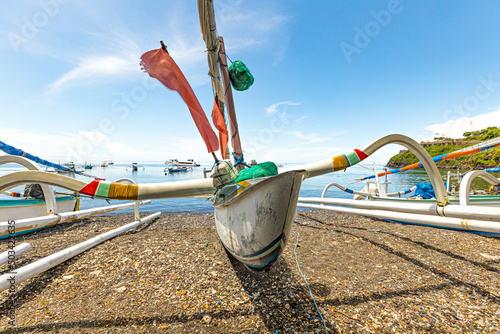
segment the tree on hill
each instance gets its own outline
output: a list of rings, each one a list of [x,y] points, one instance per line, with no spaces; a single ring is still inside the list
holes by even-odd
[[[500,136],[500,128],[496,127],[488,127],[488,128],[480,130],[469,132],[462,133],[464,137],[470,140],[477,140],[482,141],[495,138]]]
[[[465,141],[454,142],[454,139],[444,137],[436,137],[435,140],[451,140],[452,143],[445,145],[433,145],[424,147],[432,157],[455,151],[470,146],[469,142],[484,141],[500,137],[500,127],[489,127],[485,129],[463,133]],[[462,168],[467,167],[470,169],[478,169],[496,167],[500,165],[500,149],[499,147],[480,152],[467,156],[463,156],[450,160],[441,161],[437,163],[437,167],[454,168]],[[419,161],[412,152],[407,152],[403,154],[397,154],[390,159],[387,165],[390,167],[402,167]]]

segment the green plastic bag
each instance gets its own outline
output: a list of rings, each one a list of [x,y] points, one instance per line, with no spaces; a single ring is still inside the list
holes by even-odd
[[[236,60],[230,65],[228,71],[229,71],[230,79],[232,85],[235,90],[242,91],[247,90],[254,82],[254,78],[248,69],[242,61]]]
[[[258,164],[249,168],[239,171],[239,177],[233,183],[237,183],[245,180],[254,178],[270,176],[278,174],[278,169],[275,163],[271,162],[263,162],[265,163]]]

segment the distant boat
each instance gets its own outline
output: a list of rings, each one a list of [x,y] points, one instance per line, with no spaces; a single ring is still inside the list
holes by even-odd
[[[85,162],[84,167],[84,169],[92,169],[93,167],[91,163],[89,163]]]
[[[109,161],[105,160],[106,161],[102,161],[100,166],[103,167],[107,167],[109,165],[113,165],[114,163],[113,161]]]
[[[133,162],[131,168],[132,166],[132,171],[138,171],[138,166],[137,162]]]
[[[165,175],[168,175],[170,173],[184,172],[188,170],[188,168],[184,166],[181,166],[177,167],[165,168],[164,173],[165,171]]]
[[[170,159],[164,162],[167,165],[177,166],[196,167],[200,166],[200,164],[198,164],[192,159],[187,159],[187,161],[179,161],[176,159]]]

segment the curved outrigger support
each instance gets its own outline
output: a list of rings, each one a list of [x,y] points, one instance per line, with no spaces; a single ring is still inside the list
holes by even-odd
[[[408,149],[422,162],[424,168],[429,176],[435,192],[438,206],[444,206],[450,203],[446,189],[440,173],[432,158],[426,150],[416,141],[406,136],[398,134],[392,134],[387,136],[383,137],[369,145],[364,151],[367,155],[371,155],[380,148],[388,144],[399,144],[406,147]]]
[[[38,171],[42,171],[42,169],[35,163],[23,157],[10,155],[0,156],[0,166],[9,163],[15,163],[21,165],[25,167],[29,170]],[[43,192],[44,197],[46,205],[47,214],[49,215],[57,212],[57,206],[54,192],[51,186],[47,184],[41,183],[40,185]],[[11,189],[9,188],[3,189],[0,193],[6,190]],[[25,184],[26,182],[20,183]]]
[[[414,140],[406,136],[399,134],[390,134],[379,139],[370,144],[363,150],[356,150],[348,154],[340,155],[331,159],[321,161],[293,168],[284,168],[280,173],[294,169],[306,169],[309,173],[309,177],[313,177],[332,172],[345,169],[365,159],[379,149],[389,144],[399,144],[404,146],[417,156],[428,174],[435,191],[438,205],[441,207],[449,204],[448,196],[440,174],[432,158],[426,150],[418,143]]]
[[[321,198],[325,198],[327,192],[331,187],[335,187],[345,192],[362,197],[377,196],[381,196],[377,193],[373,193],[353,190],[342,186],[336,183],[330,183],[325,186],[325,187],[322,193]],[[413,186],[413,187],[403,191],[396,192],[390,193],[386,193],[385,196],[389,197],[400,196],[408,194],[416,190],[416,186]]]
[[[493,185],[498,185],[500,180],[490,174],[486,172],[481,170],[476,170],[478,171],[473,171],[466,173],[460,184],[459,200],[461,206],[465,206],[469,205],[469,200],[470,186],[473,180],[478,177]]]

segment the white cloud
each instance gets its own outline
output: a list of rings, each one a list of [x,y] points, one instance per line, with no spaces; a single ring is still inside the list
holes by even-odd
[[[91,38],[96,49],[95,53],[99,53],[102,55],[90,54],[85,54],[85,52],[79,49],[72,51],[65,50],[60,52],[68,53],[60,60],[75,63],[75,67],[62,75],[53,83],[49,87],[49,93],[59,93],[68,88],[76,84],[86,84],[93,83],[104,78],[129,76],[131,74],[141,74],[139,63],[142,52],[141,48],[136,41],[139,37],[134,37],[134,33],[124,30],[105,33],[89,33],[85,36]]]
[[[121,75],[138,72],[138,60],[134,59],[133,61],[115,56],[108,56],[96,57],[92,56],[82,60],[76,68],[66,73],[62,76],[54,83],[50,86],[50,91],[54,92],[63,90],[71,85],[75,82],[79,82],[92,77],[100,78],[113,75]]]
[[[171,158],[184,159],[192,158],[198,161],[210,161],[211,155],[207,153],[207,149],[201,137],[192,139],[167,135],[159,135],[154,142],[145,137],[132,137],[124,139],[113,139],[105,133],[97,131],[80,131],[76,133],[70,133],[58,131],[50,131],[26,129],[0,126],[0,141],[46,160],[56,163],[62,163],[70,161],[80,164],[86,161],[95,164],[105,160],[110,160],[128,162],[164,161]],[[3,155],[1,149],[0,155]]]
[[[337,136],[345,132],[345,131],[340,132],[328,135],[328,136],[324,135],[314,134],[305,134],[299,131],[276,131],[279,133],[290,135],[300,139],[305,140],[307,144],[322,142],[332,139],[332,137]]]
[[[464,132],[480,130],[491,126],[495,126],[500,127],[500,110],[498,111],[492,112],[478,115],[473,117],[462,117],[456,120],[451,120],[444,123],[429,125],[425,129],[430,131],[435,134],[431,137],[427,138],[427,140],[431,140],[436,135],[442,135],[447,137],[456,138],[462,138]]]
[[[281,106],[294,106],[301,105],[301,103],[299,102],[285,101],[281,101],[283,102],[280,102],[273,104],[266,109],[267,113],[272,114],[278,112],[278,108]],[[285,109],[287,108],[282,108]]]
[[[33,131],[10,127],[0,127],[0,140],[6,144],[10,145],[36,156],[57,163],[61,156],[60,152],[64,152],[66,143],[75,139],[75,135],[70,133],[42,131]]]

